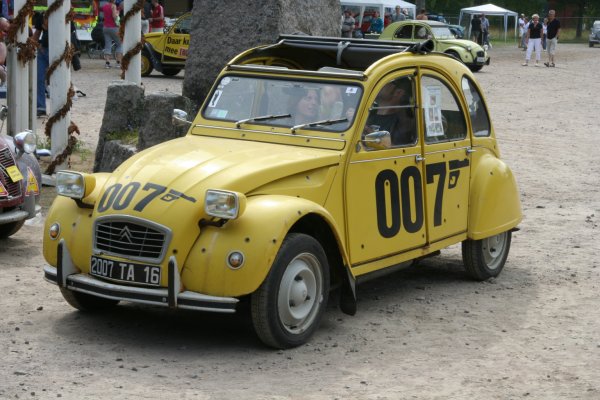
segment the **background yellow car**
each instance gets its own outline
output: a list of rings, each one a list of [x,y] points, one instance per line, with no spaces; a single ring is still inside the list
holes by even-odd
[[[341,310],[351,315],[356,312],[355,283],[411,265],[422,257],[436,255],[447,246],[462,242],[464,265],[471,277],[481,281],[498,275],[506,262],[511,242],[511,232],[522,219],[517,185],[509,167],[500,160],[498,146],[483,95],[471,72],[454,58],[443,54],[424,54],[428,47],[419,45],[409,49],[394,42],[294,36],[282,36],[277,44],[251,49],[234,58],[223,70],[185,137],[154,146],[130,158],[112,173],[85,174],[67,171],[57,173],[57,197],[46,218],[44,242],[45,279],[58,285],[65,299],[77,309],[92,310],[114,306],[120,301],[216,312],[234,312],[240,302],[248,302],[257,336],[270,347],[287,348],[305,343],[316,330],[332,290],[338,288]]]
[[[141,75],[146,76],[150,75],[154,69],[168,76],[172,76],[176,75],[185,67],[190,39],[192,17],[191,13],[187,13],[182,16],[171,26],[166,28],[164,33],[149,33],[144,35],[145,42],[141,55]]]

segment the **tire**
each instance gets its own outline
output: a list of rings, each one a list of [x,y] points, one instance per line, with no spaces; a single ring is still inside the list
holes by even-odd
[[[150,55],[145,49],[141,53],[141,76],[145,76],[144,77],[148,76],[152,73],[153,69],[153,65],[151,60]]]
[[[472,72],[476,72],[480,71],[483,67],[482,65],[478,65],[474,66],[469,66],[469,68]]]
[[[323,248],[313,237],[303,234],[292,233],[286,237],[267,277],[258,290],[251,295],[251,312],[254,328],[260,340],[269,346],[280,349],[291,348],[304,344],[317,329],[328,301],[330,275],[327,259]]]
[[[22,221],[18,221],[0,225],[0,239],[4,239],[16,233],[23,225],[25,221],[26,220],[20,220]]]
[[[68,304],[81,311],[85,311],[90,312],[106,310],[115,306],[119,303],[119,300],[106,299],[74,291],[61,287],[60,289],[61,293]]]
[[[498,276],[502,270],[506,261],[510,249],[511,239],[511,232],[507,231],[494,236],[479,240],[466,240],[462,242],[462,255],[465,268],[468,274],[475,280],[482,281]]]
[[[176,68],[170,67],[168,68],[164,67],[162,73],[166,76],[174,76],[178,74],[181,70],[181,68]]]
[[[594,43],[593,42],[589,42],[589,46],[591,49],[594,45]]]

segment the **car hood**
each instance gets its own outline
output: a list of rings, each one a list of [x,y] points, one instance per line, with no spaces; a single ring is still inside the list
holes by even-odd
[[[340,154],[336,151],[277,144],[189,135],[183,138],[166,142],[146,150],[129,159],[110,175],[97,194],[95,212],[102,214],[108,213],[127,214],[168,222],[171,209],[177,208],[177,214],[185,209],[189,216],[202,217],[205,192],[209,189],[232,190],[249,196],[261,194],[289,194],[304,197],[304,191],[311,193],[310,185],[315,185],[313,201],[324,203],[328,188],[322,187],[330,184],[332,167],[339,163]],[[302,185],[302,191],[298,190],[299,173],[306,182],[306,176],[311,175],[320,177]],[[128,184],[134,194],[124,190]],[[145,202],[157,190],[155,197]]]

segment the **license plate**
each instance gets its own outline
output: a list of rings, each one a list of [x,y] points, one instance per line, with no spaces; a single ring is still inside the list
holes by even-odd
[[[481,63],[485,62],[485,57],[477,57],[476,61],[479,63]]]
[[[117,261],[95,256],[91,256],[91,263],[90,274],[99,277],[120,281],[156,286],[160,286],[161,270],[160,266],[155,266]]]

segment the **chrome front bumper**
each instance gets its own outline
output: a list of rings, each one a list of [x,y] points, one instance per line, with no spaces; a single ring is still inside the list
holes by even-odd
[[[62,239],[58,245],[57,269],[51,266],[44,266],[44,277],[47,281],[58,285],[67,289],[99,297],[116,300],[128,301],[136,303],[194,310],[224,313],[234,313],[239,299],[228,297],[217,297],[189,291],[180,291],[180,277],[174,256],[170,258],[168,266],[168,278],[169,284],[168,288],[146,288],[129,286],[110,283],[82,273],[75,268],[65,243]]]

